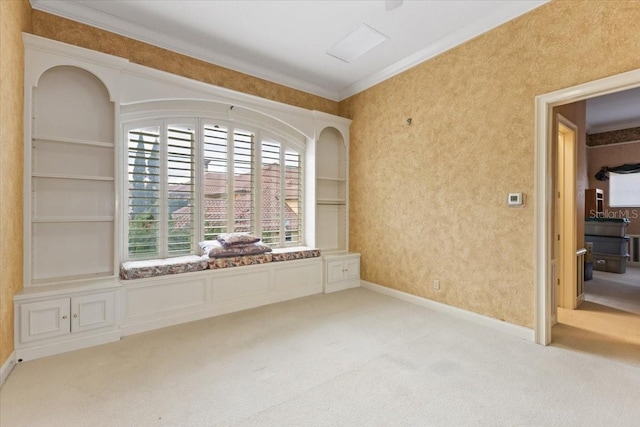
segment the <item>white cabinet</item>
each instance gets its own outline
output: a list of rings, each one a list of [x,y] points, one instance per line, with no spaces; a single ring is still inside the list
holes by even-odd
[[[107,327],[115,324],[115,296],[114,292],[109,292],[98,294],[73,297],[70,299],[71,311],[71,333],[81,332],[99,328]]]
[[[24,343],[40,339],[50,338],[70,333],[70,298],[62,298],[53,300],[22,304],[19,306],[20,326],[20,341]]]
[[[348,252],[349,248],[348,214],[349,210],[348,177],[348,140],[349,136],[348,127],[350,122],[334,123],[327,123],[319,130],[315,148],[316,186],[315,246],[320,249],[323,255],[324,269],[323,292],[328,293],[360,286],[360,254]]]
[[[19,306],[20,320],[20,338],[22,342],[27,342],[111,326],[115,324],[115,298],[114,291],[96,294],[54,299],[31,303],[24,303]]]
[[[327,255],[323,256],[325,267],[324,293],[328,293],[361,286],[360,285],[360,254],[356,253],[348,253],[344,254]]]
[[[121,337],[118,325],[118,297],[121,286],[114,281],[106,281],[96,288],[95,284],[81,285],[74,288],[61,287],[47,291],[35,292],[29,289],[23,290],[14,297],[16,333],[16,352],[18,360],[28,360],[62,352],[117,340]]]

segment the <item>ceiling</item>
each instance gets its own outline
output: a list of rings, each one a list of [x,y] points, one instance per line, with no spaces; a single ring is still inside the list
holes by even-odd
[[[229,0],[163,0],[31,0],[32,8],[55,14],[264,79],[337,101],[344,99],[531,10],[543,4],[548,0],[435,0],[258,0],[233,1]],[[364,24],[385,36],[385,41],[350,62],[345,62],[327,53],[339,41]]]
[[[587,101],[586,113],[587,133],[592,134],[636,127],[640,127],[640,87],[637,88],[589,99]]]
[[[344,99],[516,17],[544,4],[547,0],[430,0],[126,0],[30,0],[33,8],[58,15],[181,53],[267,80],[337,101]],[[640,126],[640,88],[587,100],[587,133],[596,133]],[[327,53],[344,37],[361,28],[363,24],[387,37],[385,41],[350,62],[345,62]]]

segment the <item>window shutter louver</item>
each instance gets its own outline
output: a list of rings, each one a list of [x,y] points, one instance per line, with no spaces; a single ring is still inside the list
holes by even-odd
[[[285,216],[285,240],[287,245],[297,246],[303,244],[302,231],[303,205],[302,202],[302,173],[301,156],[293,150],[287,149],[285,152]]]
[[[262,141],[262,148],[261,169],[262,177],[262,218],[261,222],[262,234],[262,241],[271,246],[276,246],[280,243],[281,215],[283,200],[281,196],[282,191],[280,147],[279,143],[271,141]]]
[[[160,181],[160,126],[151,127],[135,129],[128,132],[128,190],[129,194],[128,215],[128,252],[130,257],[143,257],[148,258],[160,255],[160,209],[159,205],[160,193],[159,185]]]
[[[167,253],[171,256],[191,253],[194,245],[195,211],[194,201],[195,197],[195,165],[194,161],[195,139],[195,127],[188,125],[168,125],[167,130],[167,204],[168,236]]]
[[[253,167],[254,134],[250,132],[235,130],[234,135],[233,147],[234,145],[233,164],[234,177],[233,226],[234,232],[253,232],[254,214],[254,193],[253,188],[254,184]]]
[[[227,204],[228,196],[228,169],[227,165],[228,157],[228,131],[226,127],[206,124],[203,129],[204,161],[203,198],[204,236],[204,240],[214,240],[218,234],[227,232],[228,214]]]

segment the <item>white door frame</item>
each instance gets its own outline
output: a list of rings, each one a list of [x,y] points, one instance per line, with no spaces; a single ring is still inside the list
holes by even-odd
[[[553,107],[624,90],[640,87],[640,69],[628,72],[537,96],[535,100],[535,141],[534,192],[535,196],[534,227],[534,286],[535,290],[534,301],[534,315],[535,341],[539,344],[548,345],[551,341],[551,273],[551,246],[553,242],[550,237],[552,214],[551,216],[552,178],[551,161],[552,111]]]
[[[553,240],[556,245],[555,259],[557,263],[557,275],[560,280],[559,294],[557,300],[563,308],[576,309],[578,305],[577,294],[577,265],[576,261],[577,215],[576,203],[577,199],[577,153],[578,127],[559,113],[555,117],[557,161],[557,192],[555,217],[556,223],[556,233],[560,240]],[[560,136],[562,129],[566,129],[571,135],[570,143]]]

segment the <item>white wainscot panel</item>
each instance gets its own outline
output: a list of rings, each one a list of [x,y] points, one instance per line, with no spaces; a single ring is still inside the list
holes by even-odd
[[[274,270],[274,278],[272,302],[285,300],[314,294],[322,292],[322,263],[320,258],[309,261],[296,261],[284,263]]]
[[[230,274],[212,278],[212,296],[214,305],[217,307],[233,305],[242,303],[246,303],[249,305],[243,305],[243,308],[253,307],[258,305],[267,298],[270,287],[270,273],[268,269],[261,269],[261,271],[251,272],[246,272],[242,274]]]
[[[167,315],[193,309],[207,304],[206,289],[206,279],[188,279],[183,281],[159,282],[152,281],[142,284],[125,285],[127,308],[127,323],[150,318],[156,315]]]

